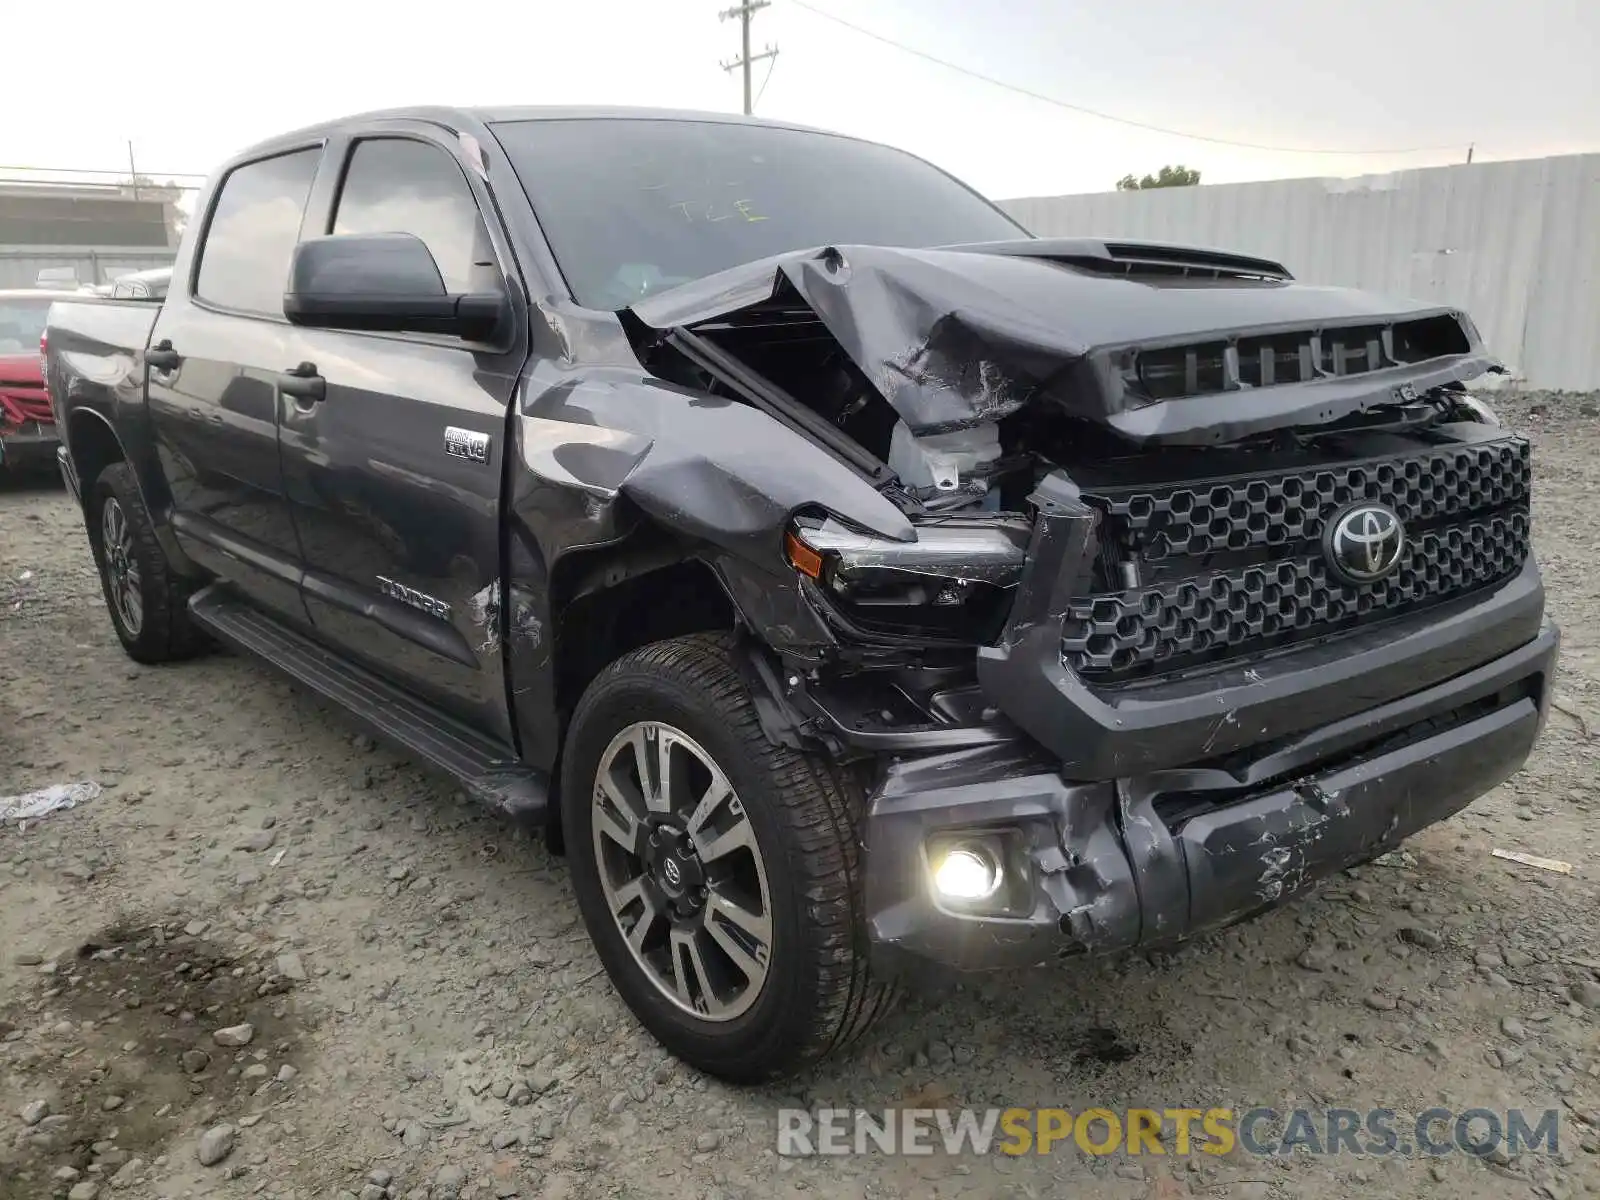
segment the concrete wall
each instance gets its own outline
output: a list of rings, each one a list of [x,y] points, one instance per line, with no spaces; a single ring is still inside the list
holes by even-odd
[[[22,247],[0,246],[0,288],[34,288],[38,283],[40,272],[49,268],[53,273],[64,268],[72,271],[78,284],[100,284],[132,272],[172,264],[175,251],[142,247]],[[51,287],[72,286],[52,279]]]
[[[1001,206],[1039,236],[1117,237],[1196,244],[1267,256],[1283,263],[1299,279],[1450,303],[1470,313],[1489,345],[1530,388],[1600,390],[1600,153],[1535,160],[1452,166],[1346,179],[1317,178],[1003,201]]]
[[[86,189],[60,185],[0,186],[0,246],[17,247],[75,245],[162,248],[171,249],[175,244],[175,207],[167,198],[136,198],[109,188]]]

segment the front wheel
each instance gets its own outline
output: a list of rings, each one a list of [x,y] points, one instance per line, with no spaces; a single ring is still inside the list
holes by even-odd
[[[854,1040],[892,1005],[892,990],[869,977],[862,906],[861,849],[854,830],[864,802],[860,787],[826,758],[772,745],[762,733],[727,637],[700,635],[657,643],[632,652],[603,671],[583,696],[571,723],[562,778],[562,816],[577,901],[602,962],[628,1007],[667,1049],[693,1066],[729,1080],[749,1083],[791,1073]]]

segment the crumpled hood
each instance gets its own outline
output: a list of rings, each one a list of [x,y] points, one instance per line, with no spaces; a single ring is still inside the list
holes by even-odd
[[[812,248],[745,264],[642,300],[630,312],[655,330],[701,326],[769,306],[807,305],[915,434],[943,432],[994,420],[1044,396],[1074,416],[1106,424],[1136,442],[1207,443],[1294,424],[1321,424],[1397,398],[1397,388],[1419,392],[1497,369],[1471,322],[1447,307],[1391,299],[1360,291],[1298,284],[1278,264],[1210,251],[1069,239],[1039,240],[937,249],[843,246]],[[1384,326],[1435,316],[1461,320],[1464,352],[1360,373],[1156,401],[1124,385],[1128,352],[1308,329]],[[1123,269],[1118,254],[1141,253],[1146,272]]]

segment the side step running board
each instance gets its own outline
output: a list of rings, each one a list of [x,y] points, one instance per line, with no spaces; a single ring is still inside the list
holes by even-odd
[[[262,659],[297,682],[337,704],[371,734],[455,778],[470,797],[521,823],[543,826],[549,802],[549,781],[545,774],[518,762],[509,750],[234,596],[221,584],[211,584],[188,601],[193,620],[221,641],[243,652]]]

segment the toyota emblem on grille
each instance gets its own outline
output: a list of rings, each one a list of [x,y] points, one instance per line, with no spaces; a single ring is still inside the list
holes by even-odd
[[[1400,564],[1406,544],[1405,530],[1397,514],[1386,506],[1374,503],[1358,503],[1335,515],[1327,525],[1323,541],[1324,554],[1333,574],[1344,583],[1358,585],[1374,583],[1392,574]]]

